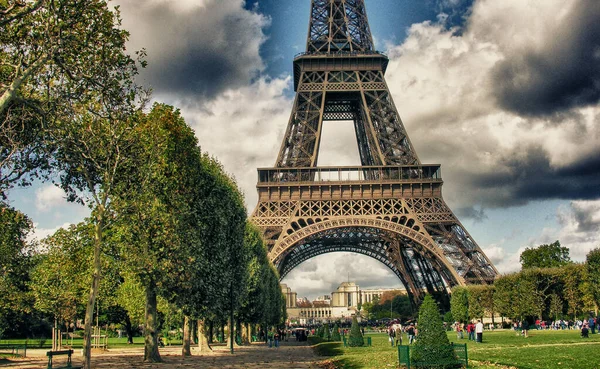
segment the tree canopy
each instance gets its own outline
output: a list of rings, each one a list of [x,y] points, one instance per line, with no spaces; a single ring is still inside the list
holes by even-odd
[[[537,247],[527,248],[520,254],[520,260],[523,269],[536,267],[539,268],[546,268],[559,267],[571,263],[571,260],[569,254],[569,248],[561,246],[558,240],[550,244],[543,244]]]

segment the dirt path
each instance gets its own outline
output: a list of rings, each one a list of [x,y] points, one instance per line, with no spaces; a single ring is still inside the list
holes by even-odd
[[[102,354],[93,355],[92,367],[100,369],[116,368],[123,369],[135,368],[154,369],[175,369],[192,368],[225,369],[259,368],[266,369],[310,369],[317,368],[316,362],[320,360],[306,343],[300,343],[292,342],[283,342],[279,348],[269,348],[262,344],[257,344],[236,348],[233,356],[224,346],[216,347],[212,354],[199,356],[197,351],[193,352],[193,357],[181,358],[181,347],[169,347],[161,349],[161,356],[165,362],[152,364],[142,362],[143,348],[134,348],[114,349]],[[47,360],[42,352],[28,353],[29,358],[5,364],[0,364],[0,368],[45,369],[47,365]],[[81,365],[81,357],[77,355],[73,359],[73,365]],[[57,367],[65,361],[55,360]]]

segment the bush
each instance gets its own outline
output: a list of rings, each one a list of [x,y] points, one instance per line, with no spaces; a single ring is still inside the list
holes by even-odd
[[[437,305],[431,296],[427,294],[419,310],[418,327],[418,334],[415,343],[411,349],[411,362],[416,363],[426,363],[427,367],[436,368],[450,368],[455,367],[457,361],[452,347],[444,330],[439,310]]]
[[[338,324],[336,323],[333,328],[333,331],[331,335],[331,341],[335,341],[336,342],[341,341],[341,338]]]
[[[331,339],[331,335],[329,325],[329,323],[326,323],[323,328],[323,333],[322,338],[326,341],[330,341]]]
[[[356,316],[353,316],[352,324],[349,337],[348,345],[351,347],[359,347],[364,346],[364,339],[359,326]]]

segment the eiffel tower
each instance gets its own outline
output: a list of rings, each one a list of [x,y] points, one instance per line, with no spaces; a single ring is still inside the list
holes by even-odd
[[[443,200],[440,164],[421,164],[395,106],[384,77],[389,58],[375,50],[369,26],[364,0],[312,0],[306,51],[294,58],[294,87],[296,96],[291,115],[275,167],[258,169],[258,203],[250,219],[262,230],[269,249],[269,256],[278,269],[282,279],[293,269],[303,262],[318,255],[333,252],[354,252],[375,258],[392,270],[406,288],[412,303],[417,304],[427,292],[448,306],[448,290],[455,285],[491,283],[499,273]],[[323,121],[353,121],[362,166],[322,167],[317,165]]]

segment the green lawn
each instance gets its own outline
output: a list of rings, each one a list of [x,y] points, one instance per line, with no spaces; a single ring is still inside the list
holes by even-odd
[[[559,368],[572,369],[588,369],[600,367],[600,335],[594,335],[587,339],[582,339],[579,335],[579,331],[530,331],[530,337],[526,338],[516,335],[511,331],[484,332],[482,344],[456,339],[455,333],[449,331],[448,336],[452,342],[468,343],[469,367],[484,369],[511,367],[522,369],[555,369]],[[391,347],[385,334],[372,334],[373,347],[346,348],[340,343],[319,343],[315,345],[316,352],[334,362],[338,368],[350,369],[375,368],[395,368],[398,364],[397,349]]]

